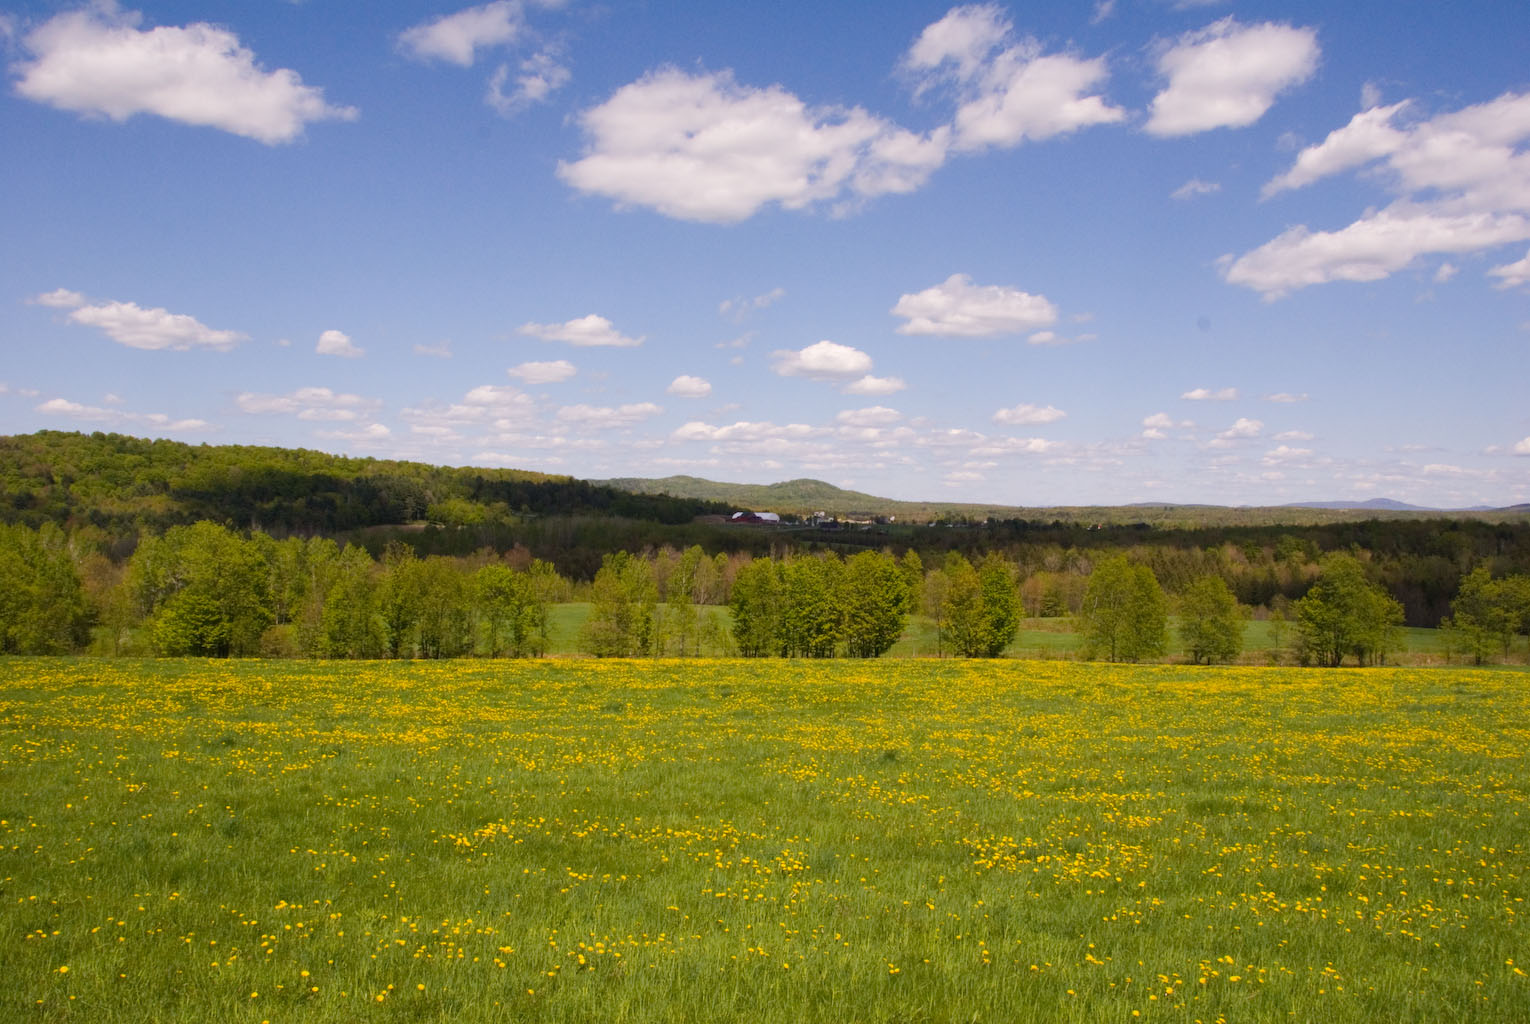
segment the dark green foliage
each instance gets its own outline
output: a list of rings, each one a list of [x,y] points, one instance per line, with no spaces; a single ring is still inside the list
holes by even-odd
[[[0,653],[54,654],[70,652],[86,639],[91,617],[82,585],[63,532],[50,523],[38,532],[18,526],[0,526]]]
[[[1403,622],[1402,606],[1380,587],[1369,580],[1363,565],[1351,555],[1335,554],[1323,559],[1321,576],[1304,597],[1294,603],[1298,629],[1298,655],[1302,662],[1338,667],[1346,656],[1353,655],[1358,664],[1380,664],[1387,653],[1399,647],[1398,628]]]
[[[1208,576],[1195,581],[1185,592],[1180,602],[1179,634],[1186,651],[1196,663],[1230,662],[1236,659],[1243,649],[1244,624],[1247,617],[1246,610],[1238,604],[1234,596],[1220,576]]]

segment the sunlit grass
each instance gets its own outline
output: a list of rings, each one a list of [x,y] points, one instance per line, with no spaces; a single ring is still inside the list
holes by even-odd
[[[0,660],[0,1020],[1099,1021],[1527,1020],[1530,675],[1506,671],[1133,668],[1050,662],[600,662],[353,664]]]

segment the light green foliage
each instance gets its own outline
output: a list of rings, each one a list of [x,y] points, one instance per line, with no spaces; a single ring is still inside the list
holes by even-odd
[[[423,658],[449,658],[468,653],[472,647],[472,633],[469,611],[470,589],[464,576],[451,560],[437,556],[424,560],[417,568],[419,599],[414,648]]]
[[[269,566],[260,545],[212,522],[199,522],[190,526],[172,528],[162,537],[141,547],[130,570],[147,613],[151,616],[155,648],[162,654],[224,657],[257,654],[263,632],[272,621]]]
[[[781,568],[782,590],[781,643],[782,653],[790,657],[826,658],[834,656],[841,635],[843,611],[836,596],[844,567],[837,557],[831,556],[795,556],[785,561]]]
[[[1452,616],[1442,622],[1442,628],[1448,631],[1454,644],[1462,648],[1479,666],[1497,654],[1507,655],[1514,638],[1530,624],[1530,577],[1515,576],[1494,580],[1485,567],[1478,567],[1462,579],[1457,597],[1452,605]]]
[[[655,607],[657,603],[657,589],[649,562],[623,551],[605,555],[593,582],[591,614],[581,631],[581,647],[587,653],[602,657],[628,657],[649,654],[652,649]]]
[[[907,571],[887,554],[867,551],[855,554],[845,562],[838,597],[842,612],[842,635],[846,652],[850,657],[867,658],[881,657],[898,641],[906,625],[910,601]]]
[[[1094,568],[1085,592],[1082,616],[1085,637],[1082,650],[1085,657],[1130,662],[1161,656],[1167,651],[1167,600],[1151,569],[1144,565],[1132,565],[1122,555],[1103,558]]]
[[[1221,576],[1206,576],[1193,582],[1180,599],[1179,618],[1179,636],[1186,651],[1195,663],[1231,662],[1242,652],[1244,641],[1244,624],[1248,617],[1247,610],[1239,605]]]
[[[951,552],[946,558],[941,579],[937,585],[940,596],[938,624],[944,641],[955,654],[964,657],[980,657],[987,653],[988,646],[983,601],[982,584],[978,574],[966,557],[957,552]]]
[[[379,569],[365,550],[348,544],[333,562],[333,576],[323,603],[315,654],[331,658],[374,658],[382,656],[386,643],[383,623],[377,607]]]
[[[491,658],[506,654],[512,657],[538,656],[546,650],[547,603],[539,598],[530,572],[518,572],[501,563],[491,563],[480,568],[473,577],[473,591],[476,605],[484,622],[486,637],[486,652]]]
[[[732,633],[739,653],[746,657],[771,657],[781,654],[781,630],[783,589],[779,565],[771,558],[756,558],[738,568],[732,588],[729,605],[732,615]]]
[[[36,532],[21,526],[0,526],[0,653],[65,654],[81,644],[89,631],[90,609],[64,533],[50,522]]]
[[[983,657],[999,657],[1018,634],[1021,611],[1014,566],[997,553],[990,552],[983,560],[978,569],[983,617]]]
[[[1336,553],[1323,559],[1320,576],[1305,596],[1292,604],[1298,627],[1298,656],[1302,661],[1336,668],[1346,656],[1353,655],[1359,665],[1378,664],[1401,643],[1398,631],[1403,619],[1401,605],[1381,588],[1368,580],[1363,565],[1351,555]]]

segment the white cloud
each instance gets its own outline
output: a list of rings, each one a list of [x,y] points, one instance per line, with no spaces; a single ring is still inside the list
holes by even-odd
[[[53,291],[35,296],[31,301],[35,304],[58,309],[72,309],[85,305],[87,301],[82,294],[61,287]]]
[[[557,419],[582,429],[601,430],[631,426],[662,413],[663,409],[654,403],[623,404],[618,407],[597,407],[584,404],[562,407],[557,412]]]
[[[1260,436],[1264,426],[1263,422],[1255,419],[1245,418],[1239,418],[1226,430],[1220,433],[1218,437],[1225,440],[1243,439],[1256,437]]]
[[[1459,272],[1459,268],[1448,262],[1443,262],[1437,269],[1432,281],[1437,284],[1441,284],[1446,283],[1453,279]]]
[[[1201,30],[1186,34],[1158,55],[1157,68],[1168,85],[1152,100],[1145,131],[1158,136],[1184,136],[1223,127],[1244,127],[1257,121],[1272,106],[1278,94],[1307,80],[1316,69],[1320,52],[1314,30],[1272,23],[1242,26],[1229,16]]]
[[[1530,251],[1525,257],[1515,262],[1492,268],[1488,271],[1489,275],[1500,279],[1495,286],[1499,288],[1516,288],[1530,283]]]
[[[1218,183],[1202,181],[1198,178],[1192,178],[1177,189],[1171,194],[1171,198],[1178,200],[1186,200],[1199,195],[1213,194],[1220,191],[1222,186]]]
[[[784,288],[778,287],[752,298],[738,297],[721,301],[718,311],[720,315],[740,320],[750,311],[766,308],[783,298],[786,293]]]
[[[584,155],[576,161],[559,163],[558,175],[580,192],[603,195],[623,204],[647,207],[677,219],[718,223],[740,222],[772,202],[793,210],[848,196],[861,199],[918,189],[945,160],[949,132],[940,128],[926,137],[913,134],[860,108],[812,107],[778,85],[762,88],[738,84],[729,72],[692,74],[666,67],[618,89],[608,100],[578,116],[586,138]]]
[[[882,427],[898,422],[903,418],[899,411],[883,406],[874,406],[855,410],[844,410],[837,414],[836,421],[849,427]]]
[[[490,3],[464,9],[409,28],[398,36],[398,45],[403,52],[420,60],[441,60],[467,68],[474,63],[479,50],[513,43],[523,30],[522,6],[515,0],[496,0]]]
[[[1049,405],[1043,407],[1030,404],[1020,404],[1014,407],[999,409],[992,417],[995,422],[1011,425],[1026,425],[1051,423],[1066,417],[1065,412]]]
[[[1030,38],[1014,42],[1009,21],[996,4],[958,6],[924,30],[905,56],[903,66],[918,77],[917,94],[944,84],[955,90],[958,105],[954,121],[953,149],[969,152],[991,146],[1012,147],[1025,140],[1043,140],[1093,125],[1122,121],[1126,112],[1109,105],[1094,89],[1109,75],[1104,58],[1085,59],[1063,54],[1043,54],[1039,43]]]
[[[1224,259],[1224,278],[1230,283],[1247,285],[1272,300],[1305,286],[1336,281],[1368,282],[1384,279],[1425,253],[1465,253],[1530,238],[1530,219],[1518,213],[1495,214],[1484,212],[1453,214],[1430,212],[1435,208],[1396,203],[1335,232],[1313,232],[1299,224],[1269,242],[1235,259]]]
[[[502,115],[509,116],[537,103],[545,102],[551,94],[566,85],[571,78],[571,73],[554,49],[544,49],[521,61],[512,91],[505,88],[510,82],[511,71],[508,64],[500,65],[490,80],[485,99],[488,104]]]
[[[40,403],[35,410],[46,415],[61,416],[78,421],[145,426],[169,432],[199,432],[209,428],[210,424],[200,419],[185,419],[173,420],[167,415],[158,413],[142,414],[128,412],[120,409],[96,407],[60,398],[54,398]]]
[[[666,389],[667,393],[686,398],[702,398],[711,394],[712,386],[707,380],[694,376],[682,375],[675,378]]]
[[[386,425],[375,422],[355,430],[330,430],[316,431],[317,436],[328,439],[345,441],[364,444],[383,441],[389,439],[392,435],[392,431]]]
[[[450,359],[452,356],[450,340],[443,340],[434,345],[417,344],[413,345],[413,352],[418,355],[444,359]]]
[[[1291,404],[1303,402],[1307,401],[1309,397],[1307,393],[1294,393],[1280,392],[1264,396],[1266,401],[1278,403]]]
[[[1526,437],[1514,445],[1512,450],[1515,454],[1522,455],[1530,455],[1530,437]]]
[[[906,382],[900,377],[878,377],[868,374],[844,386],[841,391],[846,394],[865,396],[875,396],[892,394],[906,389]]]
[[[1237,399],[1239,393],[1237,388],[1229,387],[1213,390],[1201,387],[1183,393],[1180,397],[1186,400],[1202,401],[1206,400],[1219,401],[1229,401]]]
[[[1308,432],[1299,430],[1288,430],[1275,435],[1274,440],[1282,442],[1291,441],[1310,441],[1314,439],[1314,435]]]
[[[305,85],[298,73],[287,68],[265,72],[233,33],[206,23],[139,30],[140,14],[119,9],[113,0],[102,0],[89,6],[55,16],[26,35],[21,43],[32,59],[12,65],[17,92],[28,99],[88,115],[102,115],[120,123],[141,112],[188,124],[212,127],[271,145],[298,139],[307,123],[326,119],[353,120],[357,109],[328,105],[321,89]]]
[[[130,347],[148,350],[186,350],[197,348],[227,350],[248,337],[237,331],[212,329],[189,315],[171,313],[163,308],[144,309],[131,302],[108,302],[74,309],[67,317],[72,322],[98,328],[113,340]],[[77,296],[73,293],[66,293],[71,303]],[[60,289],[47,297],[59,297]]]
[[[341,331],[332,329],[322,332],[318,340],[315,351],[319,354],[326,355],[332,355],[347,358],[358,358],[364,354],[364,349],[354,345],[350,337]]]
[[[243,392],[236,396],[235,404],[242,412],[259,415],[266,414],[293,415],[304,421],[352,422],[374,415],[381,405],[381,401],[350,393],[338,393],[327,387],[304,387],[285,395],[278,395]]]
[[[521,380],[530,385],[541,385],[562,382],[576,375],[577,371],[573,364],[565,360],[524,362],[507,370],[507,375]]]
[[[1282,444],[1266,453],[1261,460],[1265,463],[1269,464],[1302,459],[1312,455],[1312,450],[1307,448],[1300,448],[1292,447]]]
[[[642,336],[635,338],[626,336],[617,331],[611,321],[599,315],[592,314],[557,324],[527,323],[518,328],[518,333],[550,341],[558,341],[581,347],[636,347],[646,339]]]
[[[1262,193],[1266,198],[1285,190],[1303,187],[1327,176],[1364,165],[1380,157],[1396,152],[1407,143],[1407,134],[1393,127],[1392,122],[1395,116],[1409,106],[1408,100],[1386,107],[1375,107],[1356,114],[1346,126],[1332,132],[1322,143],[1302,149],[1291,168],[1264,185]]]
[[[1293,167],[1266,185],[1266,194],[1308,185],[1326,176],[1384,162],[1375,176],[1401,197],[1390,205],[1364,214],[1349,226],[1335,231],[1313,231],[1301,224],[1238,258],[1223,257],[1225,279],[1252,287],[1272,299],[1304,286],[1339,280],[1380,281],[1425,255],[1475,252],[1530,238],[1530,155],[1523,150],[1530,137],[1530,93],[1507,93],[1491,101],[1403,125],[1397,123],[1415,107],[1409,102],[1365,111],[1317,145],[1300,152]]]
[[[855,348],[824,340],[797,350],[780,350],[773,353],[773,371],[782,376],[799,376],[811,379],[838,382],[867,373],[873,366],[870,355]]]
[[[957,273],[940,284],[916,293],[902,295],[890,312],[908,321],[896,329],[901,334],[971,337],[984,337],[1022,332],[1055,323],[1059,311],[1043,296],[1030,294],[1014,288],[994,285],[976,286],[968,275]]]

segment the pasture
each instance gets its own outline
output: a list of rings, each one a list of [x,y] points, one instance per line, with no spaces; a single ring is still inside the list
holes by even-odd
[[[1128,667],[1053,661],[346,663],[6,659],[0,675],[0,1019],[19,1021],[1074,1021],[1530,1021],[1530,674],[1513,670]]]

